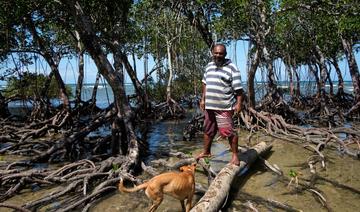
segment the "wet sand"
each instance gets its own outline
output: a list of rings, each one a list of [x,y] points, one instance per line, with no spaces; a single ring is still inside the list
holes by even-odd
[[[282,202],[302,211],[327,211],[312,193],[307,191],[297,194],[290,194],[295,185],[288,187],[286,183],[280,181],[276,175],[265,169],[261,162],[256,162],[248,172],[240,177],[235,181],[231,191],[231,204],[226,205],[225,211],[248,211],[242,204],[247,202],[249,195],[258,199],[271,200]],[[273,145],[271,152],[265,157],[271,164],[275,164],[283,171],[285,175],[289,176],[290,169],[296,171],[299,175],[299,183],[306,183],[303,179],[308,179],[310,175],[309,169],[306,165],[307,158],[313,154],[309,151],[304,149],[301,145],[275,139],[271,137],[263,135],[252,136],[251,146],[263,141]],[[317,166],[317,170],[320,175],[331,180],[335,180],[339,182],[360,190],[360,177],[357,170],[360,170],[360,162],[346,156],[342,157],[332,150],[326,150],[325,155],[329,156],[326,163],[327,169],[324,170]],[[172,122],[165,122],[159,127],[155,126],[156,137],[156,145],[163,151],[167,150],[188,152],[192,148],[192,154],[195,155],[202,151],[202,135],[197,136],[193,141],[183,141],[179,138],[181,134],[176,134],[179,124]],[[110,197],[98,203],[91,211],[95,212],[98,211],[146,211],[151,204],[143,191],[135,193],[125,194],[118,192]],[[357,211],[360,206],[360,195],[340,188],[335,187],[331,184],[323,181],[318,181],[320,185],[316,187],[321,190],[330,207],[334,211]],[[227,141],[213,141],[212,149],[213,157],[210,162],[215,170],[221,169],[222,165],[227,163],[231,155],[228,149]],[[167,196],[157,211],[181,211],[181,207],[179,201]],[[271,207],[266,204],[256,204],[256,201],[252,201],[253,205],[260,211],[283,211],[280,209]],[[202,174],[199,168],[196,174],[196,182],[207,186],[207,178]],[[245,145],[248,132],[242,131],[239,140],[239,145]],[[196,203],[201,197],[201,195],[196,195],[193,200]],[[161,137],[161,143],[158,136]],[[153,137],[150,137],[150,143]]]
[[[227,205],[223,211],[249,211],[241,204],[245,203],[251,197],[254,207],[261,211],[283,211],[280,209],[271,207],[266,204],[257,204],[257,200],[273,200],[288,204],[297,209],[304,211],[327,211],[315,197],[311,193],[306,191],[298,194],[289,194],[294,188],[293,186],[287,187],[287,184],[279,180],[276,175],[265,169],[261,162],[256,162],[246,174],[239,177],[234,183],[230,195],[231,203]],[[152,130],[148,137],[150,146],[150,156],[144,161],[148,162],[156,158],[163,157],[163,153],[180,151],[194,155],[198,154],[202,149],[202,135],[199,135],[191,141],[183,141],[182,136],[182,130],[187,120],[182,121],[170,121],[154,124]],[[288,176],[291,169],[299,173],[300,183],[307,183],[302,179],[308,179],[310,174],[309,169],[306,165],[307,158],[313,154],[298,144],[293,144],[286,141],[278,140],[268,136],[259,134],[252,137],[251,145],[264,141],[274,146],[271,151],[265,158],[272,164],[276,164]],[[324,177],[352,187],[360,191],[360,178],[358,170],[360,170],[360,162],[346,156],[340,156],[335,150],[325,150],[327,170],[320,169],[317,165],[317,172]],[[106,197],[99,201],[89,211],[96,212],[126,211],[141,212],[146,211],[150,207],[151,203],[143,191],[129,194],[124,194],[118,191],[109,193]],[[357,211],[360,206],[360,195],[345,189],[338,188],[327,182],[323,181],[318,181],[317,189],[320,189],[327,200],[330,207],[333,211]],[[220,140],[213,143],[212,150],[214,156],[210,161],[214,165],[214,169],[221,169],[222,164],[226,164],[230,157],[227,141]],[[38,191],[25,191],[5,202],[17,205],[21,205],[29,201],[48,194],[53,189],[47,189]],[[181,207],[179,201],[167,195],[157,211],[181,211]],[[196,182],[207,186],[207,177],[203,175],[199,167],[195,176]],[[239,140],[239,144],[244,146],[246,142],[247,132],[242,131]],[[193,201],[196,203],[201,197],[201,195],[195,195]],[[175,163],[177,159],[171,158],[168,163]],[[51,205],[55,208],[59,203],[55,202]],[[47,211],[44,207],[37,211]],[[144,175],[140,178],[146,179],[149,177]],[[1,208],[1,211],[13,211]]]

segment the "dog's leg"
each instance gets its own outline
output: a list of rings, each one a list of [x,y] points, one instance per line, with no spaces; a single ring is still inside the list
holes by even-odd
[[[182,209],[182,211],[185,211],[185,207],[184,200],[180,200],[181,205]]]
[[[189,212],[191,208],[192,204],[192,194],[191,196],[187,198],[186,205],[186,212]]]
[[[156,210],[159,206],[161,203],[163,199],[163,196],[159,196],[155,199],[153,199],[153,203],[150,209],[149,208],[149,212],[153,212],[156,211]]]
[[[159,206],[163,200],[163,194],[162,192],[158,190],[154,190],[149,187],[145,190],[146,195],[151,199],[152,199],[152,203],[153,203],[149,210],[149,212],[153,212],[156,211],[156,210]]]

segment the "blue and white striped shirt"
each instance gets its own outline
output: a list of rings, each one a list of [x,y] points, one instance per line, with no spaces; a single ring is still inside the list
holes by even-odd
[[[228,58],[222,67],[217,67],[214,62],[211,62],[206,66],[202,81],[206,86],[205,105],[205,109],[218,110],[233,110],[234,105],[236,101],[235,91],[242,89],[240,72],[236,66]]]

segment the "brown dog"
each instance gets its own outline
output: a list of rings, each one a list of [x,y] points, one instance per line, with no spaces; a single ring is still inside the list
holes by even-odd
[[[123,184],[123,179],[121,179],[118,187],[120,191],[125,192],[134,192],[140,190],[145,189],[145,193],[148,198],[152,199],[153,203],[149,210],[152,212],[156,210],[161,203],[163,199],[163,194],[167,194],[177,199],[179,199],[183,210],[185,210],[184,200],[187,199],[186,206],[186,212],[190,212],[193,197],[195,189],[195,180],[194,175],[195,173],[196,163],[180,167],[180,172],[167,172],[156,176],[144,183],[133,188],[125,188]]]

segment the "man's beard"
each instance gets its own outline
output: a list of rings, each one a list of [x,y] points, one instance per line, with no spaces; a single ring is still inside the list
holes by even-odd
[[[214,58],[214,62],[217,67],[222,67],[225,61],[226,60],[222,59],[218,58],[219,59]]]

